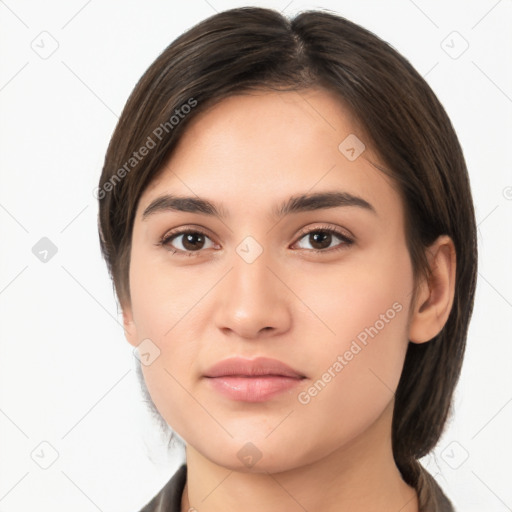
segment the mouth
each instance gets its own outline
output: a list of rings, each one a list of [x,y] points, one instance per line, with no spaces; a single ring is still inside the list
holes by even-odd
[[[258,358],[250,360],[237,357],[224,360],[216,364],[206,371],[204,377],[213,390],[235,401],[256,402],[266,401],[299,385],[306,377],[286,364],[275,359],[263,358]]]

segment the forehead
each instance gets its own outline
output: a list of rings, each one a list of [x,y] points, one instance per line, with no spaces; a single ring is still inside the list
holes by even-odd
[[[230,213],[229,203],[249,212],[283,200],[292,195],[329,190],[339,190],[365,198],[370,203],[382,206],[391,201],[400,208],[400,199],[393,183],[372,164],[382,165],[360,127],[358,120],[339,98],[324,89],[309,89],[302,91],[259,91],[228,97],[192,119],[162,171],[148,186],[140,200],[139,215],[155,197],[167,193],[205,197],[226,205],[225,213]]]

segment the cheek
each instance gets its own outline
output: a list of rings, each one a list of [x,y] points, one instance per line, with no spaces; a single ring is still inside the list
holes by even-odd
[[[205,412],[199,407],[199,403],[194,400],[190,384],[197,373],[196,362],[198,353],[200,349],[198,340],[202,338],[195,330],[195,323],[191,322],[186,312],[190,309],[185,298],[181,304],[177,306],[176,301],[141,301],[138,311],[139,316],[137,329],[140,334],[141,338],[149,338],[158,348],[158,357],[149,365],[143,365],[142,369],[147,388],[154,403],[160,414],[173,429],[185,438],[190,426],[186,420],[190,418],[200,418]],[[149,297],[154,300],[154,294]]]
[[[303,389],[298,401],[303,405],[309,422],[317,428],[332,429],[332,435],[336,437],[353,434],[370,425],[382,412],[393,396],[399,381],[408,344],[407,332],[412,274],[408,255],[405,251],[385,258],[380,255],[350,266],[350,272],[341,267],[338,271],[331,270],[325,275],[317,274],[315,281],[303,285],[299,293],[309,298],[308,304],[332,331],[321,339],[322,350],[309,353],[313,369],[309,387]],[[339,425],[345,425],[345,431],[339,429]],[[308,319],[302,327],[307,330]]]
[[[304,297],[310,310],[317,314],[318,319],[321,319],[330,332],[324,329],[326,346],[336,346],[336,350],[348,349],[354,338],[363,344],[370,339],[388,340],[379,344],[380,347],[387,344],[404,344],[406,340],[406,329],[413,283],[411,263],[406,249],[396,250],[389,246],[388,250],[368,251],[361,257],[316,271],[313,278],[295,280],[297,284],[296,292],[298,296]],[[309,314],[302,327],[307,329],[307,324],[313,325]],[[317,320],[316,325],[322,327]]]
[[[407,312],[406,305],[393,300],[392,296],[375,296],[370,300],[352,296],[345,310],[331,317],[331,325],[337,334],[333,342],[323,345],[323,351],[309,354],[314,365],[308,385],[298,391],[296,420],[300,423],[302,433],[311,433],[311,451],[305,454],[305,458],[311,458],[322,452],[328,453],[334,446],[344,446],[376,423],[393,399],[401,374],[408,344],[407,335]]]
[[[201,297],[186,280],[184,274],[178,272],[173,275],[163,272],[161,264],[154,262],[146,255],[133,249],[130,268],[130,288],[133,317],[138,341],[149,339],[152,344],[152,359],[150,364],[142,364],[141,366],[146,386],[157,409],[166,422],[173,427],[177,411],[187,410],[191,404],[184,402],[183,386],[186,386],[181,373],[185,374],[191,370],[197,348],[193,341],[198,338],[191,333],[180,343],[186,326],[190,332],[194,327],[189,322],[188,312],[193,313],[193,306]],[[175,368],[180,368],[179,374]]]
[[[194,279],[190,279],[190,273],[180,267],[174,271],[170,271],[170,266],[160,252],[157,256],[142,251],[133,249],[130,269],[130,290],[133,308],[134,320],[140,335],[162,339],[172,336],[173,332],[181,321],[188,321],[194,314],[194,306],[200,302],[202,297],[214,281],[215,276],[201,275],[194,269]]]

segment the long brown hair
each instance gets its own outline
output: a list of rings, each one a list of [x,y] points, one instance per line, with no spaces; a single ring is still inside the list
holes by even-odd
[[[407,241],[416,280],[430,273],[424,250],[442,234],[450,235],[456,248],[456,286],[453,307],[444,328],[433,340],[422,344],[409,344],[402,375],[396,392],[392,430],[393,449],[395,460],[406,482],[416,487],[421,470],[417,459],[427,454],[437,443],[447,419],[454,389],[459,377],[473,304],[477,269],[477,248],[475,219],[468,175],[461,147],[446,112],[427,83],[405,58],[373,33],[335,14],[325,11],[304,11],[290,20],[274,10],[248,7],[224,11],[201,22],[180,36],[162,52],[141,78],[128,100],[109,145],[98,189],[100,243],[121,306],[130,302],[129,279],[131,237],[135,213],[140,195],[161,169],[189,122],[208,107],[226,97],[253,89],[301,90],[312,87],[322,87],[333,92],[352,110],[373,147],[385,165],[381,170],[392,177],[403,199]],[[148,149],[140,159],[133,156],[144,146]]]

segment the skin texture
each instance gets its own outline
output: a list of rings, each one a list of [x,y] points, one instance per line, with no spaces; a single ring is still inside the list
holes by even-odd
[[[181,506],[201,511],[240,510],[286,510],[417,511],[416,492],[403,482],[390,449],[393,394],[398,384],[409,340],[418,343],[430,341],[444,326],[453,301],[455,265],[453,244],[448,237],[440,237],[428,252],[434,271],[431,281],[419,283],[415,302],[412,266],[405,239],[402,202],[393,182],[369,162],[380,163],[354,118],[339,99],[321,88],[298,92],[259,92],[227,98],[193,120],[166,166],[141,196],[133,229],[130,274],[131,303],[123,306],[126,339],[135,347],[148,337],[160,349],[160,356],[143,370],[148,390],[162,416],[187,444],[188,481]],[[261,403],[236,402],[218,393],[203,376],[211,365],[234,355],[249,358],[264,356],[281,360],[307,377],[296,387]],[[289,214],[280,220],[272,215],[273,208],[296,194],[344,190],[373,204],[375,213],[354,205]],[[223,219],[189,212],[161,211],[142,220],[142,212],[156,198],[166,193],[207,198],[230,214]],[[360,333],[383,317],[388,320],[338,372],[331,369],[339,356],[343,356]],[[192,256],[179,252],[191,247],[181,235],[163,247],[157,242],[173,229],[186,227],[206,234]],[[299,233],[302,228],[321,230],[328,226],[353,239],[349,246],[334,234],[317,254],[311,236]],[[367,144],[364,152],[352,162],[337,147],[351,133]],[[264,251],[250,264],[236,250],[248,235],[255,240],[248,253],[258,246]],[[335,375],[314,397],[306,391],[330,369]],[[262,458],[250,468],[237,454],[244,447]],[[306,404],[298,400],[300,391],[311,397]]]

